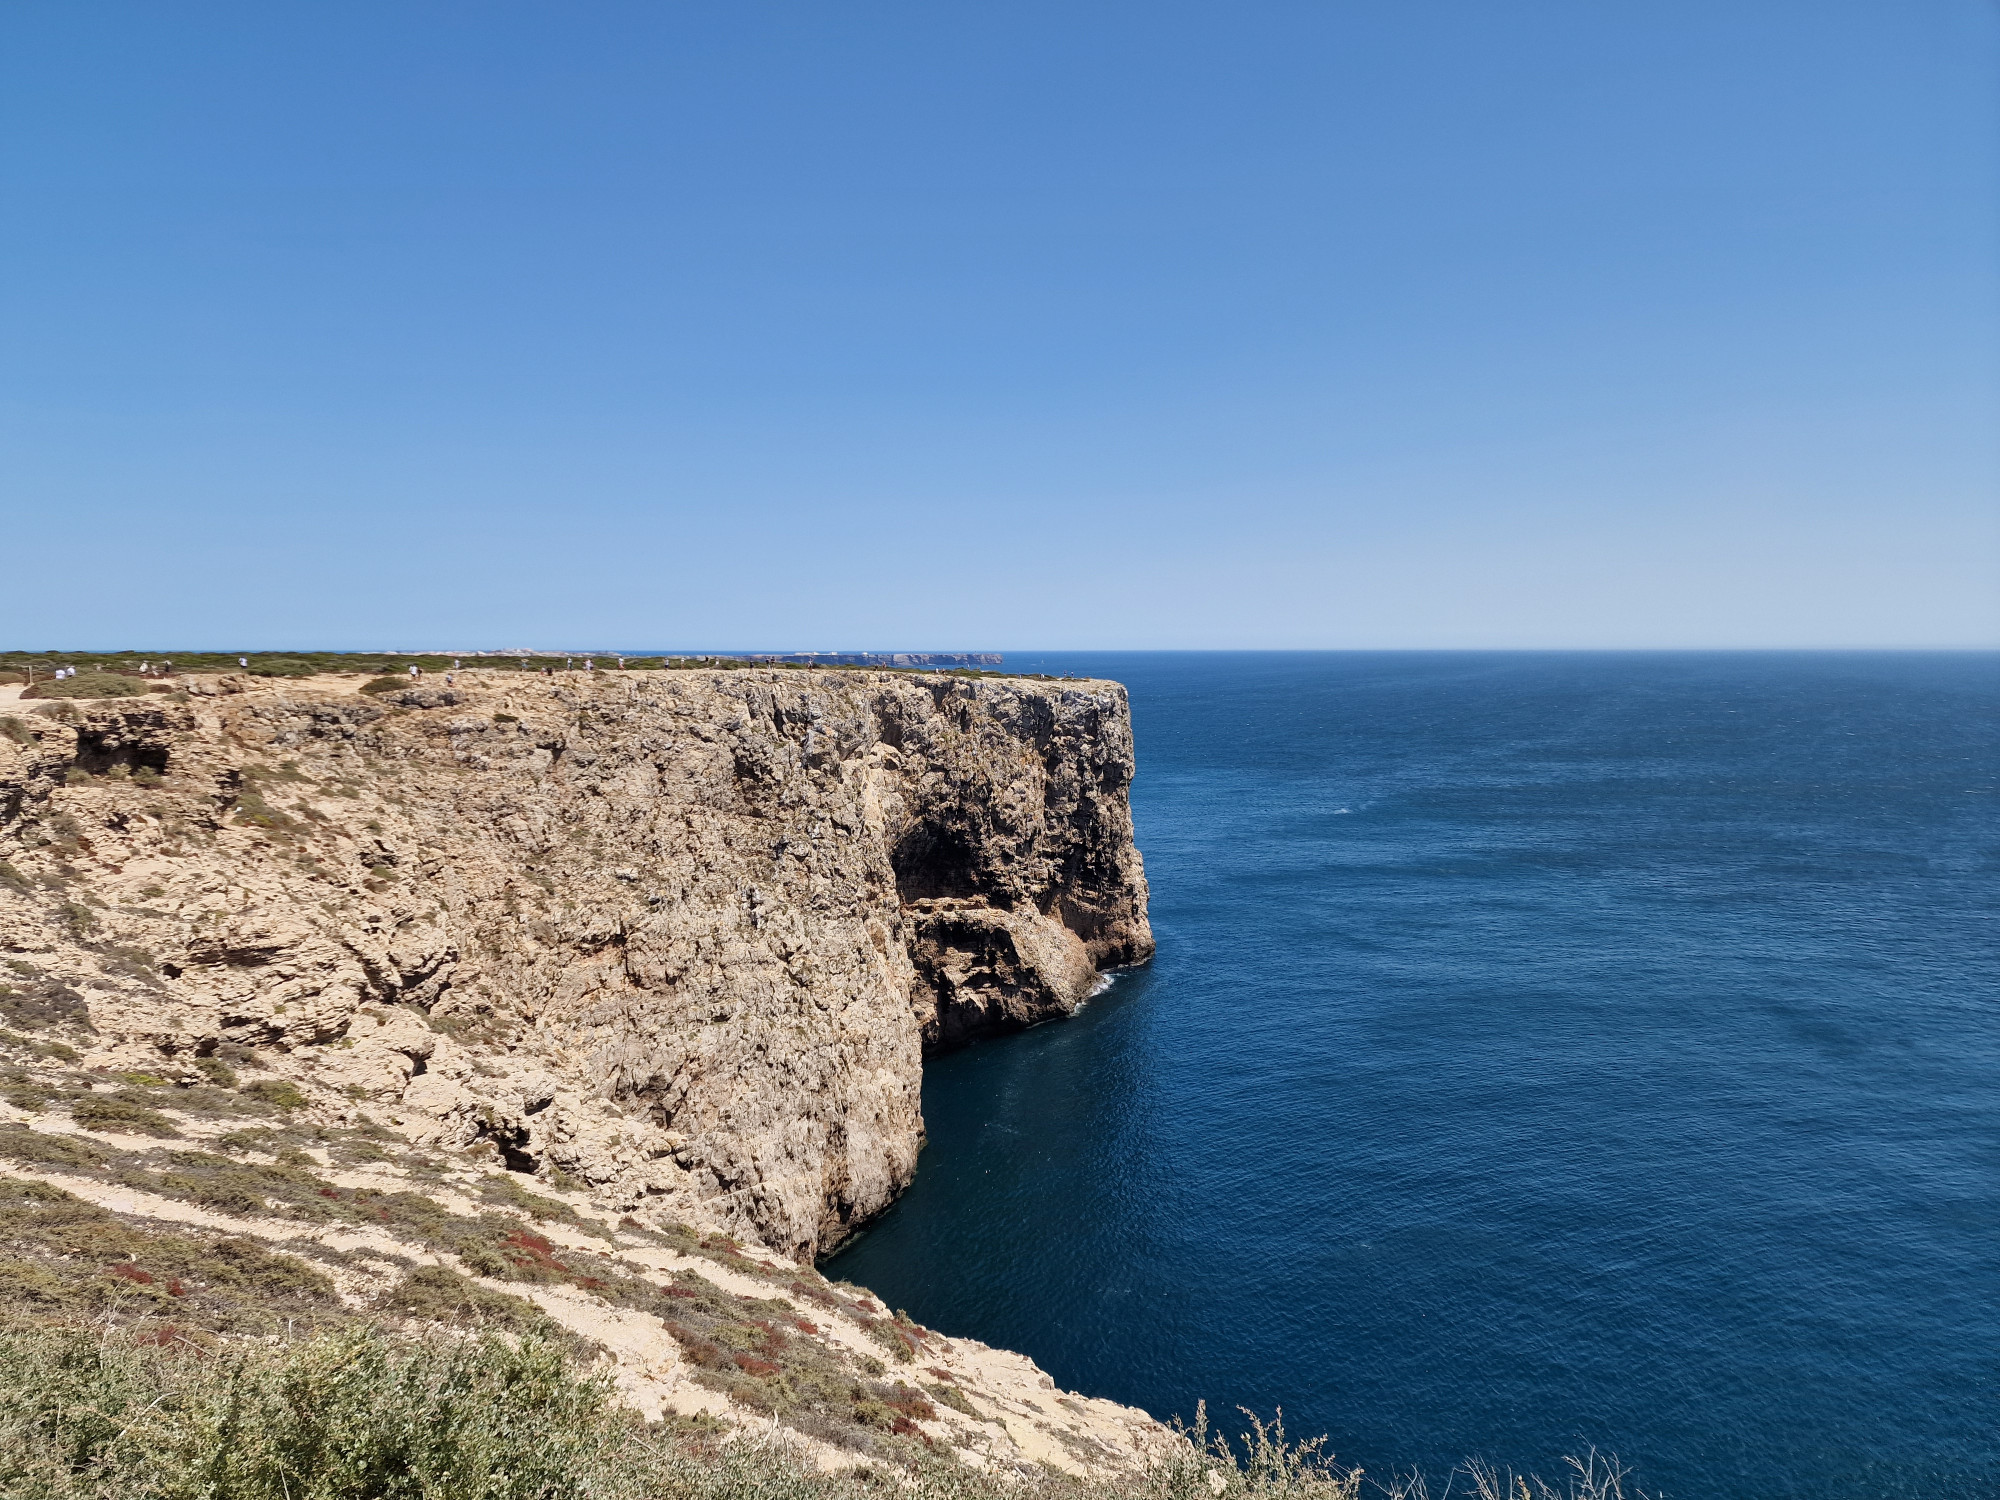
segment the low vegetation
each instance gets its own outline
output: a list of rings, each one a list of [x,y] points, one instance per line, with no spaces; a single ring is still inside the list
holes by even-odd
[[[235,1346],[218,1355],[167,1326],[132,1335],[104,1337],[78,1330],[22,1330],[0,1336],[0,1493],[41,1500],[352,1500],[408,1496],[479,1500],[538,1500],[548,1496],[640,1496],[647,1449],[635,1421],[611,1401],[606,1380],[573,1372],[560,1349],[534,1339],[399,1341],[362,1329],[276,1346]]]
[[[143,678],[105,672],[90,672],[60,679],[39,680],[23,690],[20,696],[24,699],[96,699],[141,696],[149,692],[149,683]]]
[[[575,1500],[1248,1500],[1355,1500],[1367,1490],[1402,1500],[1429,1500],[1421,1481],[1372,1482],[1327,1462],[1318,1443],[1291,1444],[1279,1426],[1254,1425],[1239,1452],[1208,1430],[1204,1417],[1144,1474],[1089,1482],[1046,1470],[993,1474],[924,1452],[891,1469],[875,1463],[816,1473],[776,1434],[723,1443],[713,1423],[686,1419],[649,1426],[616,1401],[607,1372],[580,1367],[570,1352],[533,1334],[397,1338],[368,1327],[279,1342],[217,1345],[160,1323],[121,1333],[18,1325],[0,1331],[0,1492],[26,1500]],[[1490,1500],[1623,1500],[1623,1471],[1592,1454],[1558,1486],[1473,1464],[1453,1475],[1450,1493]]]
[[[298,1258],[273,1252],[237,1236],[136,1227],[50,1184],[0,1178],[0,1239],[9,1249],[0,1260],[0,1306],[13,1316],[112,1318],[128,1324],[164,1318],[185,1339],[231,1333],[269,1335],[301,1323],[308,1327],[346,1318],[328,1277]]]
[[[937,1436],[941,1413],[988,1421],[930,1351],[937,1336],[853,1286],[753,1256],[728,1235],[624,1219],[613,1229],[466,1156],[453,1173],[457,1207],[417,1191],[338,1184],[320,1160],[394,1160],[369,1131],[303,1122],[244,1087],[227,1063],[177,1084],[140,1072],[114,1078],[48,1066],[0,1068],[16,1105],[97,1133],[0,1124],[0,1161],[174,1199],[205,1210],[199,1224],[172,1223],[99,1207],[51,1183],[0,1174],[0,1494],[27,1499],[400,1500],[404,1497],[598,1497],[602,1500],[886,1500],[916,1493],[944,1500],[1357,1500],[1366,1492],[1428,1500],[1421,1479],[1379,1485],[1255,1420],[1236,1450],[1199,1422],[1150,1474],[1088,1484],[1041,1468],[995,1474],[973,1466]],[[648,1425],[613,1399],[602,1350],[509,1288],[541,1288],[651,1317],[679,1347],[692,1376],[742,1414],[735,1435],[709,1417]],[[1621,1500],[1623,1475],[1590,1458],[1564,1489],[1471,1465],[1440,1492],[1499,1500]],[[419,1266],[400,1254],[321,1243],[320,1227],[374,1228],[446,1262]],[[131,1142],[157,1121],[172,1130],[246,1110],[255,1117],[207,1141]],[[798,1463],[784,1429],[846,1451],[854,1467],[822,1475]],[[821,1337],[829,1312],[858,1321],[880,1344],[881,1358]],[[718,1268],[650,1271],[633,1260],[651,1247]],[[721,1270],[757,1285],[730,1291]]]

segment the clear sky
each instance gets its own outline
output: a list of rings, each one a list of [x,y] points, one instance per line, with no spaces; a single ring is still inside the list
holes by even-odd
[[[1988,0],[1457,0],[940,4],[130,3],[15,0],[0,9],[0,644],[17,647],[508,646],[869,648],[2000,645],[2000,9]]]

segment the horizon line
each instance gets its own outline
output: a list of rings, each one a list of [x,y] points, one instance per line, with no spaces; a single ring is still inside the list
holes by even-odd
[[[184,653],[196,655],[274,655],[290,653],[360,656],[448,656],[489,660],[513,657],[610,657],[643,658],[707,656],[739,660],[755,656],[930,656],[1085,654],[1672,654],[2000,654],[2000,642],[1988,644],[1936,644],[1553,646],[1491,645],[1361,646],[1043,646],[997,650],[991,647],[909,647],[843,650],[772,647],[511,647],[457,647],[435,648],[310,645],[117,647],[92,646],[0,648],[0,657],[64,655],[113,656]]]

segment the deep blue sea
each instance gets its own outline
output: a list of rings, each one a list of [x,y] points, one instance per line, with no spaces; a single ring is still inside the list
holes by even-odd
[[[829,1270],[874,1288],[927,1325],[1031,1353],[1063,1385],[1175,1415],[1239,1404],[1271,1412],[1376,1473],[1422,1464],[1437,1478],[1467,1453],[1549,1473],[1584,1443],[1619,1452],[1644,1488],[1688,1500],[2000,1495],[2000,655],[1899,654],[1284,654],[1010,655],[1010,666],[1117,677],[1131,689],[1140,771],[1132,796],[1159,950],[1076,1017],[935,1061],[923,1091],[930,1138],[910,1193]]]

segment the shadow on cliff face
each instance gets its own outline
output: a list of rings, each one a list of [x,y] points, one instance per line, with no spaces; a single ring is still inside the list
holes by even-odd
[[[893,848],[891,860],[899,895],[905,906],[917,901],[944,898],[972,898],[984,895],[978,875],[976,857],[968,839],[960,832],[925,821],[911,828]]]
[[[1092,990],[1098,974],[1084,936],[1065,920],[1070,902],[1058,900],[1054,911],[1042,911],[983,866],[978,836],[928,818],[911,827],[891,849],[891,862],[907,927],[907,949],[915,971],[914,1001],[925,1055],[935,1055],[985,1037],[1016,1031],[1073,1013]]]
[[[115,729],[93,726],[78,731],[75,764],[90,775],[103,776],[118,770],[129,772],[143,770],[159,775],[169,770],[169,750],[163,738],[139,734],[120,734]]]

